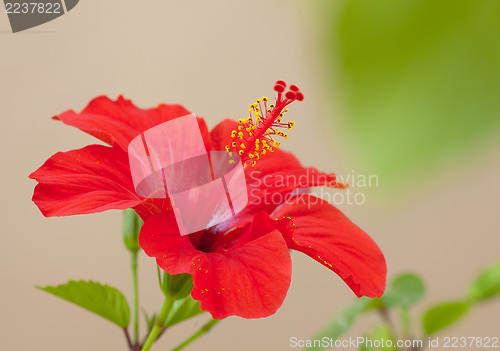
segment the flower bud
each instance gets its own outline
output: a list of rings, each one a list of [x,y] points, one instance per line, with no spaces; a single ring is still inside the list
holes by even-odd
[[[166,272],[165,271],[162,286],[162,290],[165,295],[175,300],[179,300],[184,298],[191,292],[193,288],[193,283],[191,274],[185,273],[176,275],[172,275]]]
[[[123,211],[123,225],[122,227],[123,239],[125,247],[132,252],[138,252],[140,248],[138,241],[139,233],[143,223],[142,219],[141,219],[133,209],[127,209]]]

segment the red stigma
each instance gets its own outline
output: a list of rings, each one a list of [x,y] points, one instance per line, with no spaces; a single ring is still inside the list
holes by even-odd
[[[278,92],[279,93],[283,93],[285,89],[285,87],[283,85],[277,84],[274,86],[274,90]]]
[[[290,90],[294,92],[298,92],[299,90],[297,86],[293,85],[292,84],[289,88]]]
[[[296,95],[295,92],[291,91],[288,91],[285,96],[286,96],[287,99],[294,100],[296,99]]]

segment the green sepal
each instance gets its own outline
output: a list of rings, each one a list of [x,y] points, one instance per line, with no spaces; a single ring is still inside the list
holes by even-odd
[[[157,314],[153,314],[152,316],[148,316],[148,315],[143,309],[143,314],[145,319],[148,333],[151,331],[155,323],[157,318]]]
[[[55,286],[49,286],[43,287],[37,286],[37,288],[73,303],[90,311],[106,319],[123,328],[128,328],[130,316],[129,306],[123,294],[118,289],[92,281],[81,281],[69,281],[68,283]]]
[[[164,272],[162,280],[161,276],[161,272],[158,266],[158,276],[161,289],[165,296],[175,300],[183,299],[191,292],[193,288],[193,283],[191,274],[186,273],[174,275]]]
[[[165,323],[165,327],[170,327],[183,321],[198,315],[206,311],[201,310],[199,301],[195,300],[189,295],[182,299],[176,300],[173,304]]]

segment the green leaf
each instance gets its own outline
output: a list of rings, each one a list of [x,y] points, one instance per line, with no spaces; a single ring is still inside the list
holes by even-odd
[[[55,286],[37,287],[37,288],[52,294],[82,307],[110,321],[125,329],[129,324],[130,313],[128,304],[125,298],[121,292],[115,288],[92,281],[81,281],[70,281],[66,284]]]
[[[385,185],[409,184],[418,177],[419,181],[435,169],[443,169],[463,155],[481,152],[487,141],[497,139],[500,122],[500,64],[500,2],[496,0],[391,0],[381,1],[348,0],[340,3],[327,1],[329,8],[321,8],[321,13],[331,17],[325,18],[323,23],[330,23],[323,47],[327,49],[328,63],[335,67],[324,82],[340,82],[340,86],[333,87],[333,91],[341,91],[347,113],[343,124],[353,133],[347,137],[360,149],[355,151],[362,157],[363,166],[384,180]],[[339,122],[335,121],[334,127],[338,130]]]
[[[321,339],[324,337],[332,338],[334,340],[338,339],[342,335],[348,331],[354,322],[357,317],[365,311],[371,302],[371,298],[362,297],[350,306],[342,310],[337,314],[333,318],[330,322],[328,326],[319,334],[314,337],[315,340]],[[320,346],[316,347],[314,346],[306,349],[306,351],[317,351],[324,350],[324,348]]]
[[[176,324],[200,314],[204,312],[200,308],[200,302],[195,300],[189,295],[182,299],[175,301],[166,320],[165,325],[166,327],[170,327]]]
[[[370,351],[374,350],[374,348],[366,343],[362,343],[359,347],[359,351]],[[370,336],[365,334],[363,337],[365,340],[370,338]]]
[[[386,308],[392,308],[396,306],[406,308],[410,307],[423,298],[425,294],[425,286],[423,280],[418,275],[411,273],[405,273],[396,277],[391,283],[384,294],[380,299]]]
[[[383,343],[381,342],[382,347],[379,348],[382,350],[387,350],[385,351],[395,350],[396,348],[396,343],[394,340],[394,336],[392,332],[390,327],[386,324],[380,324],[376,326],[375,327],[370,335],[372,335],[371,340],[377,340],[382,341],[383,339]],[[393,343],[388,343],[388,339],[389,340]]]
[[[409,310],[406,308],[401,308],[400,311],[400,316],[401,324],[404,335],[410,335],[411,331],[412,320],[411,317]]]
[[[431,335],[455,323],[465,316],[465,315],[469,310],[470,306],[467,302],[457,301],[452,302],[448,302],[436,305],[430,308],[424,313],[422,321],[423,323],[423,328],[426,334]]]
[[[470,286],[468,293],[468,298],[473,301],[484,301],[500,295],[500,262],[497,262],[480,273]]]

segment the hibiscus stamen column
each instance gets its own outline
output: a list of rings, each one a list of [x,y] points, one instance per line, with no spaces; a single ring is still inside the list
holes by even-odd
[[[277,136],[282,137],[285,141],[289,137],[281,129],[291,130],[295,125],[295,121],[283,122],[284,113],[288,112],[287,106],[295,101],[301,101],[305,98],[297,86],[293,85],[289,86],[289,91],[285,93],[286,83],[280,80],[275,83],[274,89],[278,94],[275,104],[268,105],[269,98],[265,97],[259,99],[249,107],[249,118],[239,120],[240,124],[237,129],[231,132],[231,137],[235,140],[230,144],[224,146],[228,152],[237,152],[242,160],[243,168],[248,165],[255,166],[260,157],[268,152],[273,152],[275,147],[280,146],[280,142],[273,139]]]

